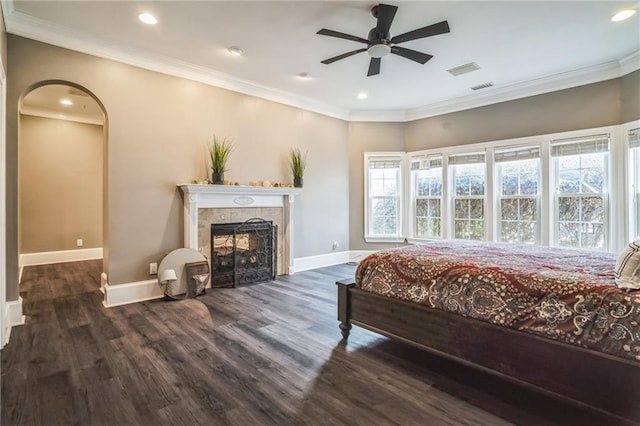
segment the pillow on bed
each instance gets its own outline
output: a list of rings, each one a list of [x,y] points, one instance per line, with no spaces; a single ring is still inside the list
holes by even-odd
[[[619,256],[616,263],[614,273],[615,280],[618,287],[626,289],[640,289],[640,240],[636,240],[628,245]]]

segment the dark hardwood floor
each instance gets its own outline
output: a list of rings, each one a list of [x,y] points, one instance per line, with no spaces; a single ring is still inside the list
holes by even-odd
[[[612,424],[611,419],[562,403],[409,346],[354,327],[347,345],[342,343],[336,319],[336,280],[353,276],[355,266],[343,265],[300,273],[273,281],[234,289],[213,289],[197,299],[169,302],[159,300],[105,309],[99,289],[100,261],[26,267],[21,288],[27,324],[13,329],[9,344],[1,351],[1,425],[165,425],[225,424],[248,425],[330,424],[341,425],[426,425],[457,424],[480,425],[522,424],[539,425],[564,424]]]

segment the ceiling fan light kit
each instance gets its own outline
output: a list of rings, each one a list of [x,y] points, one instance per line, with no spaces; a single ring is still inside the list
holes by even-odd
[[[320,62],[328,65],[334,62],[366,51],[371,58],[367,76],[378,75],[380,71],[381,59],[391,53],[422,64],[430,60],[433,56],[418,51],[397,46],[397,44],[450,32],[448,22],[444,21],[392,37],[390,33],[390,28],[398,8],[396,5],[378,4],[371,9],[371,13],[377,20],[377,25],[370,30],[367,39],[344,33],[322,28],[317,34],[353,41],[366,44],[366,48],[357,49],[322,61]]]
[[[391,51],[391,47],[386,44],[375,44],[371,46],[367,49],[367,51],[368,55],[373,58],[381,58],[388,55]]]

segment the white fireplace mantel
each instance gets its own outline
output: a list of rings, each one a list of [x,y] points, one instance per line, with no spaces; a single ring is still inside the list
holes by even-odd
[[[294,196],[302,191],[302,188],[277,187],[238,186],[227,185],[185,184],[179,186],[184,195],[184,247],[198,250],[198,210],[206,208],[246,208],[283,207],[283,252],[284,274],[293,273],[293,218]]]

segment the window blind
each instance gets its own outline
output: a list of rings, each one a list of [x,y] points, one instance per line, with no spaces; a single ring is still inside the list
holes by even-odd
[[[608,133],[603,135],[596,135],[588,137],[568,139],[556,140],[551,142],[551,155],[554,157],[587,154],[600,153],[609,151],[609,137]]]
[[[640,148],[640,128],[635,129],[629,130],[628,137],[629,144],[629,148]]]
[[[447,158],[450,165],[470,164],[483,163],[485,162],[485,152],[479,152],[474,153],[470,153],[451,155]]]
[[[442,156],[435,156],[416,160],[411,161],[411,170],[427,170],[431,168],[438,168],[442,167]]]
[[[401,160],[385,159],[379,159],[373,160],[369,160],[369,164],[368,169],[395,169],[400,168]]]
[[[539,145],[534,147],[519,147],[507,148],[499,149],[494,152],[494,162],[505,162],[523,160],[533,159],[540,158],[540,149]]]

